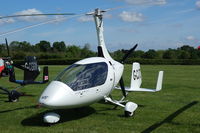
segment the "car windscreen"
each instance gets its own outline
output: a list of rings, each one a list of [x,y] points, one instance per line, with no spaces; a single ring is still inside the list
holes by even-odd
[[[101,63],[83,64],[85,65],[74,64],[72,65],[67,68],[57,76],[55,80],[58,81],[60,81],[68,85],[72,90],[76,91],[85,89],[101,85],[105,83],[107,76],[108,71],[108,67],[106,63],[104,62],[99,62]]]

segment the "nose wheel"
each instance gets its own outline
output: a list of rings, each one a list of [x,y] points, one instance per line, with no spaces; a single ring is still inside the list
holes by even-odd
[[[48,124],[53,124],[57,123],[60,119],[60,115],[56,113],[52,112],[48,112],[50,113],[46,113],[43,118],[43,121]]]

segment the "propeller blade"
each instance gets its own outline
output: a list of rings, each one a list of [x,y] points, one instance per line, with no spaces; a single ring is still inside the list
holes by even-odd
[[[137,44],[132,48],[128,51],[128,52],[123,58],[121,61],[122,65],[125,61],[136,48],[137,48],[138,44]]]
[[[9,18],[15,17],[19,17],[32,16],[47,16],[60,15],[77,15],[74,13],[50,13],[48,14],[26,14],[18,15],[14,15],[4,16],[0,17],[0,19]]]
[[[123,78],[121,77],[120,81],[119,81],[122,92],[123,96],[126,97],[126,91],[125,90]]]
[[[8,57],[10,57],[10,55],[8,43],[7,38],[5,38],[6,45],[7,49]]]

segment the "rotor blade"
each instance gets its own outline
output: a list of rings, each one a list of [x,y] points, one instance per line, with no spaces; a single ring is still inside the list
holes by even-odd
[[[120,81],[119,81],[122,92],[123,96],[126,97],[126,91],[125,90],[123,78],[121,77]]]
[[[120,6],[113,8],[109,8],[101,10],[101,13],[104,13],[110,11],[117,10],[118,9],[128,7],[126,6]],[[94,15],[95,12],[93,11],[91,12],[86,13],[86,15]]]
[[[138,45],[137,43],[134,47],[129,50],[127,54],[125,54],[125,55],[121,61],[121,63],[124,63],[125,61],[136,48]]]
[[[2,36],[14,33],[28,29],[43,25],[50,23],[51,23],[63,20],[70,19],[76,17],[86,15],[84,14],[79,14],[81,15],[76,15],[69,17],[65,17],[53,19],[46,21],[36,24],[27,26],[13,30],[6,32],[2,33],[1,35],[0,33],[0,36]]]
[[[28,14],[16,15],[4,16],[0,17],[0,19],[9,18],[15,17],[19,17],[32,16],[47,16],[60,15],[77,15],[73,13],[50,13],[48,14]]]
[[[116,10],[118,9],[128,7],[126,6],[117,6],[119,7],[109,8],[102,11],[104,12]]]
[[[5,38],[6,45],[8,54],[8,57],[10,57],[9,46],[7,40],[7,38]]]

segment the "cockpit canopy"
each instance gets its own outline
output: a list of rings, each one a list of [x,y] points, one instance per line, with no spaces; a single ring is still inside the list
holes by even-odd
[[[89,88],[98,86],[104,84],[107,78],[108,71],[108,67],[107,63],[103,62],[97,62],[99,63],[83,64],[74,64],[70,66],[67,68],[57,76],[55,80],[58,81],[62,82],[68,85],[71,89],[75,91],[87,89]]]

